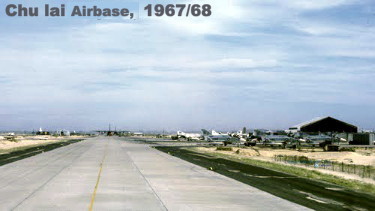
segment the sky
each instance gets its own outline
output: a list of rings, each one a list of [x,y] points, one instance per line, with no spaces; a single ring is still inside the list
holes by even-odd
[[[195,131],[204,128],[226,131],[245,127],[252,128],[285,129],[291,126],[319,116],[331,116],[366,129],[375,129],[375,3],[371,0],[316,0],[312,1],[240,0],[161,1],[71,0],[64,1],[69,12],[74,5],[128,8],[137,15],[134,20],[119,17],[105,18],[69,17],[52,18],[40,17],[9,17],[4,14],[5,5],[22,3],[26,6],[41,6],[46,3],[57,6],[61,1],[33,0],[4,0],[0,4],[0,130],[32,130],[40,127],[51,130],[56,129],[85,130],[106,129],[109,123],[122,130],[159,130],[174,131],[178,130]],[[147,17],[143,9],[148,3],[211,3],[213,13],[211,17]]]

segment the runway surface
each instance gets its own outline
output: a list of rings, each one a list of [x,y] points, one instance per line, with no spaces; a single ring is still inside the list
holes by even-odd
[[[97,137],[5,165],[0,168],[0,210],[139,210],[280,210],[305,210],[306,208],[221,175],[151,148],[148,145],[125,141],[125,138],[103,137]]]

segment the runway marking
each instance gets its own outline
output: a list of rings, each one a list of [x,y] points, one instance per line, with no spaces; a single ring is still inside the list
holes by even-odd
[[[103,164],[107,154],[108,142],[106,144],[105,152],[102,159],[101,164],[100,162],[100,167],[97,179],[96,182],[96,186],[95,184],[93,195],[92,193],[89,209],[89,211],[92,211],[93,209],[94,201],[95,203],[96,194],[100,180],[101,176],[101,173],[103,168]]]
[[[333,204],[339,206],[343,206],[341,207],[347,206],[344,203],[338,202],[334,200],[326,198],[315,196],[314,194],[294,189],[293,190],[305,195],[306,195],[306,199],[307,199],[318,202],[318,203],[327,204]]]
[[[242,173],[246,176],[258,178],[265,179],[274,178],[285,179],[296,178],[298,177],[292,176],[267,176],[255,175],[244,173]]]
[[[328,190],[339,191],[344,191],[344,189],[342,188],[328,187],[324,188]]]
[[[320,200],[309,196],[305,197],[310,200],[316,201],[316,202],[320,203],[327,204],[327,202]]]

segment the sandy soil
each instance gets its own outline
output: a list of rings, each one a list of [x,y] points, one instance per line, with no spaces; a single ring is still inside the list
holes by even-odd
[[[9,150],[14,148],[44,144],[58,142],[69,139],[77,139],[84,138],[79,136],[65,137],[43,136],[16,136],[15,139],[17,141],[10,141],[5,139],[4,137],[0,136],[0,150]]]
[[[312,159],[319,160],[325,160],[348,163],[349,164],[364,165],[368,165],[375,166],[375,148],[364,150],[366,149],[357,149],[356,152],[325,152],[315,149],[314,151],[310,150],[304,150],[300,152],[295,150],[283,149],[259,148],[260,147],[245,148],[241,148],[233,147],[233,151],[216,151],[216,147],[197,147],[198,150],[204,152],[213,152],[225,154],[235,155],[241,157],[250,157],[254,159],[272,162],[277,162],[273,159],[275,155],[287,155],[291,156],[295,155],[300,156],[305,156]],[[368,178],[362,178],[358,175],[350,174],[322,169],[312,168],[301,166],[299,164],[299,167],[310,169],[313,169],[320,172],[342,177],[348,179],[352,179],[357,180],[368,183],[375,184],[375,180]],[[238,154],[235,151],[240,150]]]
[[[368,165],[375,166],[375,148],[364,150],[366,149],[356,149],[356,152],[323,152],[323,150],[317,149],[313,151],[310,149],[301,151],[285,149],[281,149],[261,148],[257,147],[249,148],[238,148],[234,147],[233,152],[229,152],[221,151],[219,152],[228,153],[233,153],[239,149],[240,149],[240,155],[264,158],[266,160],[272,160],[275,155],[301,156],[305,156],[311,159],[320,160],[326,160],[338,162],[343,162],[349,164],[364,165]],[[214,147],[210,148],[198,148],[201,150],[215,151],[217,149]]]

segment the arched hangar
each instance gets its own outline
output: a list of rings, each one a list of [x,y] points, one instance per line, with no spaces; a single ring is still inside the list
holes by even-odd
[[[341,132],[348,133],[357,133],[358,131],[358,127],[340,120],[328,116],[326,117],[322,117],[316,118],[306,122],[301,123],[290,128],[288,130],[297,132],[299,131],[304,132],[336,132],[343,133]]]

